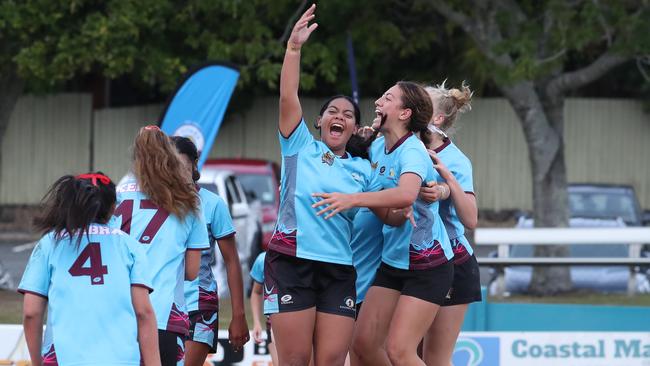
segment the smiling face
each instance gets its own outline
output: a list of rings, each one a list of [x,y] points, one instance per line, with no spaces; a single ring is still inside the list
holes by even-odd
[[[376,116],[373,122],[373,127],[384,119],[381,128],[382,131],[387,131],[395,129],[399,127],[404,127],[410,118],[411,116],[411,110],[407,108],[403,108],[402,97],[402,91],[398,85],[394,85],[389,89],[378,99],[375,102],[376,109],[375,110]]]
[[[355,109],[353,104],[345,98],[336,98],[330,102],[316,123],[321,129],[321,139],[332,151],[338,155],[342,155],[345,151],[345,146],[352,135],[356,133],[357,127],[355,116]]]

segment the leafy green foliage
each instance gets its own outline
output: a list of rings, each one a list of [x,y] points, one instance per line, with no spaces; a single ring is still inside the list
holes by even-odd
[[[257,93],[267,93],[276,91],[285,46],[283,36],[291,26],[291,18],[302,2],[295,0],[4,0],[0,4],[0,67],[9,71],[8,65],[15,65],[32,90],[51,91],[80,76],[92,74],[114,79],[125,76],[147,88],[168,92],[173,88],[183,73],[193,66],[208,60],[224,60],[239,65],[241,70],[240,88]],[[647,10],[639,12],[636,1],[584,1],[575,6],[563,0],[514,1],[527,17],[526,21],[517,20],[509,9],[497,6],[496,24],[504,36],[493,48],[494,52],[512,58],[512,67],[497,66],[478,51],[475,45],[441,16],[430,0],[376,0],[371,2],[329,0],[318,3],[317,16],[319,27],[303,51],[301,89],[315,94],[350,93],[345,37],[350,36],[354,44],[359,83],[363,95],[377,95],[397,80],[405,78],[435,83],[454,75],[454,82],[466,79],[480,89],[494,81],[543,78],[570,65],[580,65],[596,57],[606,46],[605,27],[613,30],[613,48],[620,52],[636,54],[650,50]],[[499,2],[487,2],[480,8],[469,2],[453,0],[447,3],[471,16],[482,16]]]

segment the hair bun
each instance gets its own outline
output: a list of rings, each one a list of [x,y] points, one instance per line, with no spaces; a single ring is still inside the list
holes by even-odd
[[[459,112],[463,113],[467,111],[471,110],[471,100],[473,93],[464,81],[461,87],[462,90],[456,89],[454,88],[449,91],[450,96],[454,99],[455,105]]]

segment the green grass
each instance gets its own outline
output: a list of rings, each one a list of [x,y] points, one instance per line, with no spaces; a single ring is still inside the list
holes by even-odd
[[[496,303],[538,303],[561,304],[583,304],[604,305],[627,306],[650,306],[650,294],[643,294],[630,297],[624,294],[571,293],[555,296],[540,297],[519,295],[501,298],[493,297],[489,297],[488,301]],[[0,324],[20,324],[22,321],[22,296],[16,292],[10,291],[0,290]],[[232,315],[231,307],[229,298],[220,299],[219,329],[227,329]],[[245,303],[247,321],[250,329],[252,329],[253,319],[250,307],[250,301],[246,298]]]
[[[496,303],[536,303],[559,304],[580,304],[603,305],[628,306],[650,306],[650,294],[641,294],[633,296],[628,296],[625,294],[609,294],[587,293],[570,293],[554,296],[546,296],[542,297],[534,296],[516,295],[501,298],[495,297],[489,297],[488,301]]]
[[[22,304],[23,296],[17,292],[13,291],[0,290],[0,324],[18,324],[22,323]]]
[[[0,324],[18,324],[22,323],[22,306],[23,296],[15,291],[0,290]],[[219,329],[227,329],[229,325],[232,314],[230,302],[230,298],[220,299],[219,325]],[[249,299],[245,299],[246,317],[250,329],[252,329],[253,323],[253,319],[250,307],[250,303]]]

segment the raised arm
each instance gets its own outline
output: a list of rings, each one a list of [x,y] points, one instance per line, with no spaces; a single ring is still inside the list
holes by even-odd
[[[281,72],[280,84],[279,129],[282,136],[287,137],[293,132],[300,121],[302,116],[302,110],[298,96],[300,73],[300,69],[301,47],[308,39],[310,35],[318,26],[315,22],[309,26],[309,22],[314,19],[316,6],[314,3],[310,8],[305,11],[295,25],[288,41]]]

